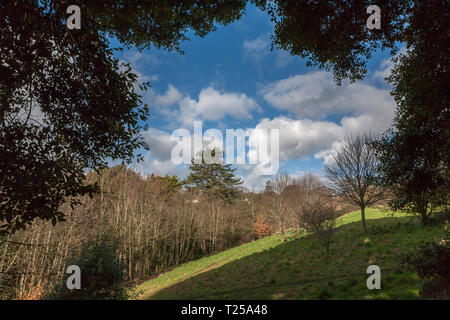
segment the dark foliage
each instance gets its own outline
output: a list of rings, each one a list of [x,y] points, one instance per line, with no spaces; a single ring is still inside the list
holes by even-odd
[[[450,298],[450,233],[447,229],[447,234],[446,238],[441,240],[430,243],[424,245],[415,253],[403,256],[400,262],[405,266],[412,266],[423,281],[423,285],[420,291],[422,296],[432,298]]]
[[[37,217],[55,222],[65,219],[59,208],[66,199],[73,205],[79,204],[77,196],[91,194],[99,190],[95,184],[86,185],[84,172],[87,168],[98,169],[105,167],[108,159],[121,159],[128,163],[135,155],[134,151],[146,146],[139,135],[147,119],[148,109],[141,101],[134,88],[138,79],[129,65],[121,65],[110,47],[109,39],[115,37],[125,46],[147,47],[151,45],[168,49],[179,49],[179,42],[186,39],[185,33],[192,28],[197,35],[203,36],[215,29],[215,23],[227,23],[239,18],[245,5],[243,1],[223,2],[209,2],[185,1],[181,2],[141,1],[120,2],[108,0],[101,1],[1,0],[0,6],[0,233],[11,233],[24,228]],[[79,5],[82,13],[81,30],[69,30],[66,25],[66,10],[69,5]],[[140,89],[146,89],[149,83],[140,83]]]
[[[410,27],[406,35],[408,50],[395,60],[395,67],[389,79],[393,86],[392,94],[398,106],[393,129],[387,132],[375,146],[379,152],[384,176],[383,183],[392,189],[394,197],[391,205],[393,209],[399,209],[419,215],[426,226],[430,221],[430,216],[442,206],[448,205],[450,186],[450,110],[448,104],[450,97],[448,87],[450,80],[449,70],[450,50],[448,45],[449,15],[449,2],[432,0],[417,3],[411,18]]]
[[[304,0],[277,0],[275,1],[255,1],[258,6],[268,11],[275,23],[273,39],[275,46],[287,50],[292,54],[307,58],[310,65],[316,65],[327,70],[332,70],[338,83],[347,78],[353,80],[363,79],[367,71],[366,63],[377,49],[392,49],[394,54],[398,49],[398,42],[403,41],[406,28],[405,22],[409,21],[410,11],[417,1],[401,0],[396,1],[384,0],[375,2],[368,0],[316,1]],[[369,15],[365,10],[372,4],[378,5],[382,9],[381,29],[370,30],[365,26]]]
[[[66,285],[66,279],[63,279],[63,283],[57,286],[47,295],[46,299],[57,300],[115,300],[128,299],[130,295],[126,288],[127,282],[120,263],[116,255],[117,244],[110,239],[103,239],[95,241],[90,241],[84,244],[76,254],[68,260],[66,266],[75,265],[79,267],[81,271],[81,289],[68,289]]]

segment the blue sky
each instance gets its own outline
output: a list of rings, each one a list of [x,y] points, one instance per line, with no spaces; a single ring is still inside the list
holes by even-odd
[[[170,160],[170,153],[175,143],[169,139],[174,129],[183,128],[192,131],[193,120],[203,120],[203,129],[216,128],[223,130],[240,128],[250,130],[259,128],[280,130],[280,171],[298,175],[309,170],[320,173],[323,162],[338,147],[345,135],[366,131],[382,132],[390,126],[393,117],[395,105],[389,94],[389,88],[383,79],[392,67],[388,52],[378,52],[369,63],[369,72],[365,80],[353,84],[345,83],[340,87],[334,84],[331,74],[314,67],[307,67],[305,60],[276,49],[270,50],[273,25],[268,16],[250,5],[241,20],[226,26],[219,26],[217,31],[202,38],[190,36],[190,41],[183,42],[181,47],[185,54],[154,49],[139,52],[133,49],[120,53],[119,58],[131,64],[141,80],[149,80],[153,88],[143,94],[143,101],[149,105],[150,115],[148,122],[149,129],[143,135],[151,147],[143,162],[132,164],[141,173],[176,174],[182,178],[187,174],[187,166],[177,166]],[[238,173],[245,181],[246,187],[259,189],[270,176],[259,176],[252,166],[238,166]]]

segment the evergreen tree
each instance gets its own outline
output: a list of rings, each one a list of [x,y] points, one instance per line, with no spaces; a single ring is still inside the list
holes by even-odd
[[[206,149],[201,151],[197,156],[197,160],[201,157],[201,161],[197,161],[193,158],[189,167],[190,173],[184,184],[190,187],[195,187],[214,199],[221,199],[226,202],[230,202],[237,197],[239,191],[238,186],[244,182],[239,178],[237,178],[234,173],[236,169],[232,168],[231,164],[223,164],[223,152],[215,149],[211,150]],[[212,157],[216,158],[216,153],[219,152],[217,157],[221,161],[208,161],[207,156],[210,153]]]
[[[441,1],[428,1],[417,3],[410,30],[407,34],[407,50],[395,60],[395,66],[389,79],[393,86],[392,95],[397,104],[394,128],[386,132],[382,139],[375,145],[381,159],[384,185],[390,188],[393,197],[390,204],[393,209],[409,212],[420,217],[424,225],[430,224],[432,214],[448,206],[450,190],[450,111],[448,104],[450,97],[448,86],[450,79],[449,67],[450,63],[448,40],[448,5]]]

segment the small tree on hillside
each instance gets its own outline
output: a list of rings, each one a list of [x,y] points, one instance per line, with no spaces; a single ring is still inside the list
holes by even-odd
[[[330,198],[321,192],[318,192],[306,198],[302,203],[300,211],[300,221],[302,222],[302,226],[308,230],[314,232],[314,233],[318,240],[324,244],[327,253],[329,253],[331,241],[331,239],[334,233],[336,224],[336,211],[331,202]]]
[[[289,204],[294,217],[296,218],[298,227],[300,227],[303,223],[302,218],[303,214],[302,210],[306,207],[304,205],[311,202],[311,200],[319,194],[325,194],[326,187],[319,177],[311,172],[309,172],[293,180],[289,195]]]
[[[255,234],[257,239],[260,239],[268,236],[272,234],[272,230],[271,226],[267,223],[266,223],[265,219],[261,216],[258,216],[256,220],[253,227],[254,231],[254,235]]]
[[[365,208],[376,203],[384,197],[384,189],[378,186],[377,182],[380,175],[378,159],[375,152],[369,145],[375,140],[371,135],[365,134],[361,135],[347,137],[339,150],[333,154],[331,160],[324,164],[324,172],[330,183],[331,188],[346,201],[359,206],[361,210],[361,214],[364,233],[366,233]]]

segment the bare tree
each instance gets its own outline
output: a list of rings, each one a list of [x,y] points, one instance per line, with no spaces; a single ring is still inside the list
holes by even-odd
[[[315,196],[319,193],[323,193],[326,188],[323,182],[319,178],[319,177],[311,172],[309,172],[301,176],[293,179],[292,184],[288,189],[289,193],[289,206],[292,212],[293,217],[297,220],[297,224],[298,228],[303,224],[302,219],[302,214],[303,204],[311,200]]]
[[[336,222],[336,212],[331,200],[331,197],[322,192],[319,191],[303,199],[300,210],[300,220],[303,227],[308,230],[314,232],[316,237],[325,245],[327,254],[329,252],[332,235],[334,234]]]
[[[330,183],[330,187],[340,196],[345,200],[360,207],[364,233],[366,233],[365,208],[376,203],[384,197],[384,190],[376,184],[379,176],[379,170],[378,159],[374,150],[370,147],[370,143],[375,140],[371,134],[364,134],[356,136],[350,136],[345,139],[343,144],[339,150],[332,155],[331,159],[324,164],[324,172]]]
[[[267,192],[266,199],[268,203],[268,214],[270,218],[274,223],[277,227],[280,234],[280,238],[281,242],[284,242],[286,238],[285,233],[289,217],[289,212],[288,208],[287,201],[288,196],[286,192],[287,187],[291,184],[291,178],[286,174],[281,174],[274,177],[270,182],[271,190]]]

